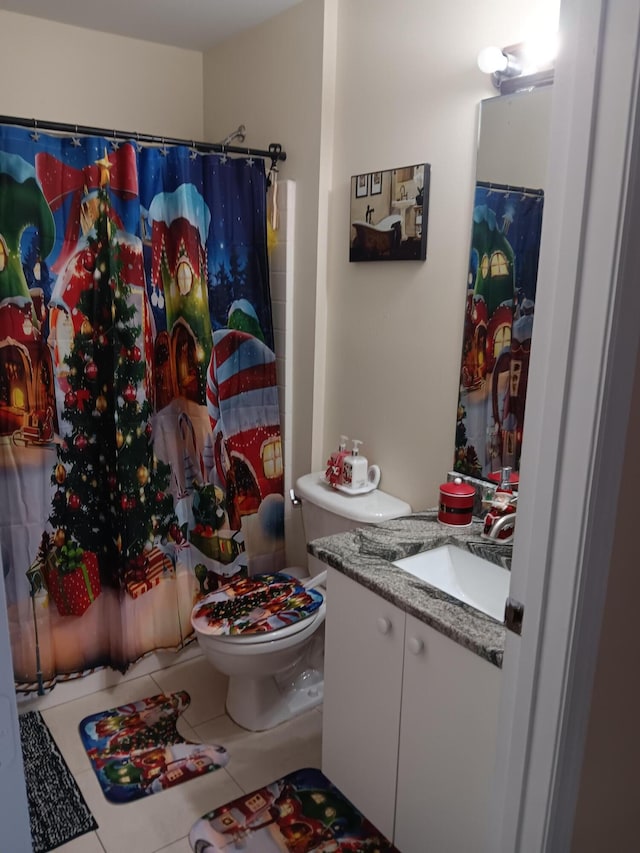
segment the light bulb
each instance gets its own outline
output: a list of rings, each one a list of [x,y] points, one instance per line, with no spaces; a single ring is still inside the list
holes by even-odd
[[[527,70],[534,71],[553,65],[558,49],[558,37],[557,33],[549,32],[539,32],[532,38],[527,40],[523,46],[523,63]]]
[[[497,72],[506,71],[508,64],[508,59],[501,49],[495,46],[490,46],[483,49],[479,52],[477,60],[478,66],[483,73],[491,74]]]

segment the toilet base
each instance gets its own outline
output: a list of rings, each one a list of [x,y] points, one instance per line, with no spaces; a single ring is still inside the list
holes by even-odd
[[[281,676],[272,676],[264,678],[255,678],[244,676],[230,676],[226,701],[226,709],[229,716],[240,726],[251,731],[261,731],[270,729],[292,718],[321,704],[323,699],[323,678],[320,671],[313,669],[305,669],[298,673],[294,679],[285,679]]]

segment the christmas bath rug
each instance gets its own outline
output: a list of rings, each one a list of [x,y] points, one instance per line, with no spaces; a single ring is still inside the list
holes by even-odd
[[[115,803],[126,803],[164,790],[225,766],[230,758],[227,751],[223,746],[192,743],[185,740],[178,732],[176,726],[178,716],[187,708],[191,700],[187,692],[182,691],[165,695],[161,694],[85,717],[79,726],[82,741],[106,798]]]
[[[220,853],[241,849],[245,853],[263,853],[274,850],[283,853],[365,853],[400,853],[353,804],[318,769],[306,768],[289,774],[264,787],[236,799],[206,814],[192,826],[188,841],[195,852]]]
[[[98,826],[81,793],[66,763],[40,713],[36,711],[30,711],[19,715],[20,734],[27,793],[32,844],[34,853],[46,853],[88,832],[95,830]]]

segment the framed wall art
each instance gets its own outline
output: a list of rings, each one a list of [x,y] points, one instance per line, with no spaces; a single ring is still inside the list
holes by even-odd
[[[362,174],[355,177],[355,192],[357,198],[362,198],[368,196],[369,190],[369,174]]]
[[[402,260],[426,260],[430,164],[422,163],[389,170],[357,175],[351,177],[349,261]]]

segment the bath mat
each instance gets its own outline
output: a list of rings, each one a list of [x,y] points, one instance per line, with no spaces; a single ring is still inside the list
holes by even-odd
[[[289,774],[266,786],[234,800],[206,814],[192,826],[189,837],[192,850],[196,853],[218,853],[242,848],[243,853],[264,853],[271,850],[292,853],[312,853],[316,852],[349,853],[400,853],[318,769],[306,768]]]
[[[98,825],[88,807],[66,763],[40,713],[35,710],[19,715],[20,732],[29,810],[31,834],[34,853],[45,853],[58,847],[81,835],[97,829]]]
[[[126,803],[164,790],[225,766],[229,759],[227,751],[223,746],[190,743],[178,733],[176,726],[178,716],[191,703],[188,692],[181,691],[165,695],[161,694],[94,714],[83,719],[79,726],[81,738],[106,799],[116,803]]]

